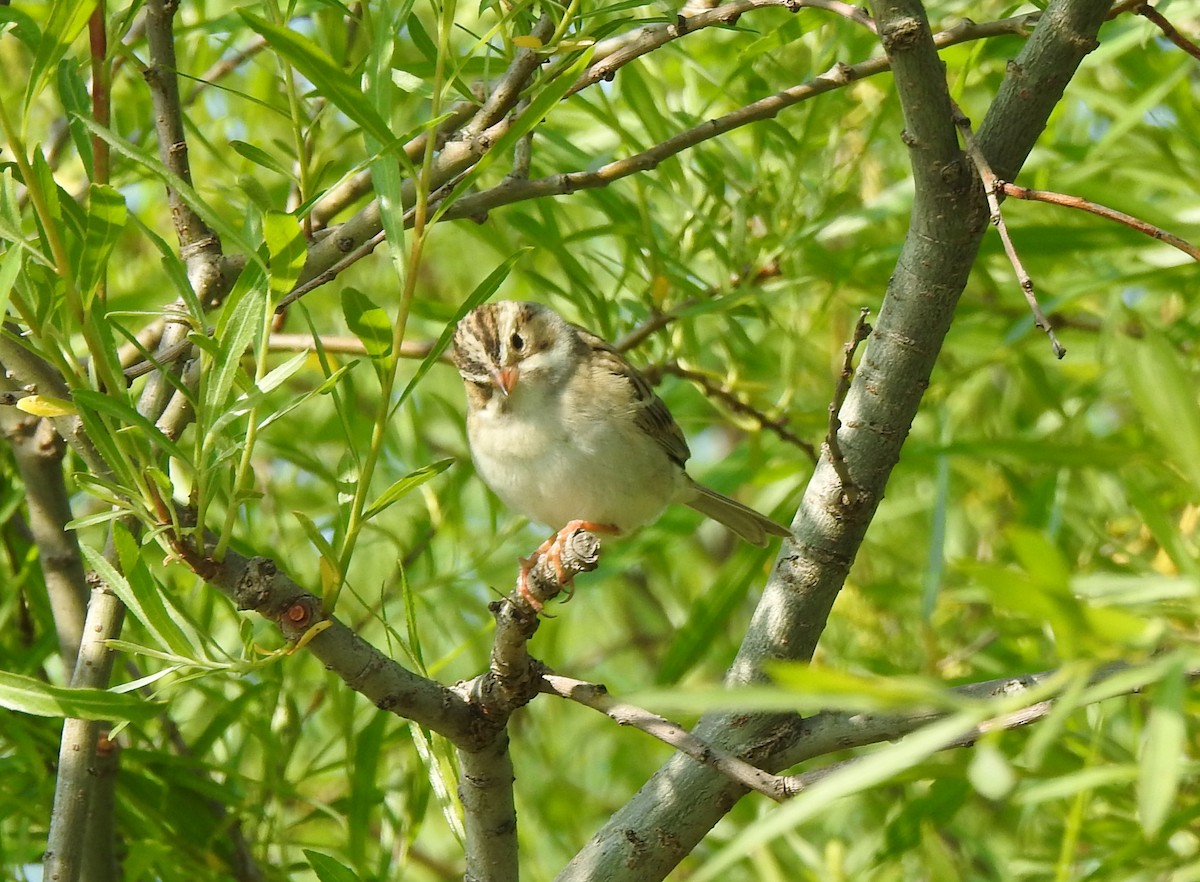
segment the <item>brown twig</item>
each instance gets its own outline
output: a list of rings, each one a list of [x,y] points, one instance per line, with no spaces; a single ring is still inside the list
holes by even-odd
[[[173,0],[148,0],[146,7],[146,29],[151,61],[143,75],[150,89],[161,162],[178,178],[188,184],[192,182],[176,69],[176,56],[173,31],[173,17],[179,5]],[[183,259],[194,290],[202,303],[211,302],[224,280],[221,264],[221,241],[174,187],[167,186],[167,196]]]
[[[507,180],[489,189],[462,197],[442,215],[445,221],[486,215],[492,208],[543,197],[569,194],[579,190],[605,187],[620,179],[655,168],[671,157],[699,144],[746,125],[775,117],[784,109],[889,70],[891,65],[884,55],[851,65],[839,62],[821,75],[679,133],[642,152],[610,162],[595,170],[562,173],[527,181]],[[934,44],[939,49],[975,40],[1007,35],[1027,36],[1029,26],[1038,20],[1038,14],[1032,13],[991,22],[979,23],[964,19],[949,29],[933,35]]]
[[[761,428],[772,432],[782,440],[799,448],[815,463],[819,456],[813,445],[796,435],[788,426],[786,419],[782,417],[775,418],[769,416],[741,398],[737,393],[723,386],[704,373],[686,368],[675,362],[649,366],[643,372],[651,384],[656,384],[663,375],[672,375],[697,384],[707,397],[714,399],[730,410],[757,423]]]
[[[1017,199],[1042,202],[1081,210],[1119,223],[1182,251],[1194,260],[1200,261],[1200,249],[1183,239],[1165,231],[1159,227],[1124,213],[1076,196],[1047,191],[1033,189],[998,180],[996,184],[1000,192]]]
[[[667,326],[698,305],[719,298],[725,289],[713,285],[699,296],[686,299],[667,311],[654,310],[648,318],[638,326],[614,342],[614,348],[621,352],[626,352],[639,345],[659,330]],[[777,260],[772,259],[754,272],[734,274],[730,280],[730,289],[736,289],[759,284],[767,280],[781,276],[781,269]]]
[[[541,606],[565,590],[570,590],[569,584],[576,575],[595,570],[599,563],[600,541],[593,533],[577,528],[563,539],[561,546],[560,572],[550,555],[542,555],[529,570],[527,581],[528,594],[522,592],[519,584],[510,594],[489,604],[489,609],[497,622],[488,672],[458,685],[455,690],[477,708],[495,725],[502,726],[512,713],[529,702],[539,692],[539,682],[546,669],[542,663],[529,655],[527,644],[539,627]]]
[[[782,801],[784,797],[779,778],[703,740],[676,723],[642,708],[619,700],[610,695],[605,686],[548,673],[541,676],[540,691],[573,701],[603,713],[619,725],[633,727],[657,739],[701,763],[712,766],[733,780],[776,801]]]
[[[1133,12],[1146,18],[1157,26],[1162,32],[1165,37],[1188,54],[1200,61],[1200,46],[1185,37],[1159,12],[1148,4],[1143,3],[1133,8]]]
[[[859,490],[849,474],[848,468],[838,440],[838,433],[842,426],[840,412],[850,388],[854,371],[853,364],[854,356],[859,346],[871,333],[872,327],[867,321],[870,311],[867,307],[862,307],[851,340],[844,345],[844,357],[843,364],[833,398],[828,406],[829,418],[825,446],[828,453],[830,462],[842,486],[842,498],[844,504],[851,505],[856,502],[859,496]]]
[[[999,196],[1000,182],[994,173],[976,140],[969,119],[958,106],[953,105],[954,120],[962,135],[966,154],[974,165],[983,184],[990,212],[990,220],[999,233],[1006,254],[1013,268],[1024,296],[1034,317],[1035,325],[1047,334],[1056,357],[1060,359],[1066,355],[1066,349],[1061,345],[1049,320],[1042,310],[1035,294],[1033,282],[1022,263],[1010,236],[1000,208]]]
[[[686,15],[680,15],[674,23],[651,25],[599,42],[595,48],[593,61],[568,92],[568,97],[602,80],[611,80],[620,68],[672,41],[706,28],[717,26],[732,26],[742,14],[761,9],[782,7],[794,13],[803,8],[816,8],[832,12],[866,28],[875,34],[874,21],[862,8],[836,0],[735,0]]]

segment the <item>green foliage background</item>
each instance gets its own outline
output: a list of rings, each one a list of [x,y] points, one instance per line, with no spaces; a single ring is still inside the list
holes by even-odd
[[[753,849],[721,879],[1199,879],[1196,692],[1182,671],[1196,664],[1200,532],[1199,266],[1172,249],[1091,215],[1010,199],[1005,219],[1069,354],[1060,363],[1035,328],[996,236],[987,239],[904,455],[822,640],[818,668],[952,684],[1106,661],[1161,660],[1145,692],[1080,707],[897,770],[889,783],[832,803],[806,823]],[[837,89],[599,189],[515,204],[431,229],[415,265],[407,237],[306,296],[287,313],[286,331],[330,337],[352,332],[344,303],[374,304],[395,319],[405,276],[416,280],[407,340],[434,341],[485,276],[522,248],[498,295],[546,302],[613,340],[662,310],[688,307],[630,355],[643,366],[675,362],[702,373],[819,446],[844,344],[862,305],[877,309],[906,228],[912,193],[898,104],[887,74]],[[126,879],[229,879],[227,824],[240,823],[267,878],[316,879],[305,849],[329,855],[363,879],[446,879],[462,873],[452,752],[440,738],[375,709],[303,651],[285,656],[274,628],[241,614],[163,553],[150,530],[127,577],[135,594],[160,596],[181,628],[177,646],[131,615],[115,682],[166,672],[146,687],[167,714],[124,728],[118,803]],[[383,153],[358,130],[373,112],[396,134],[417,131],[483,78],[498,77],[532,19],[529,7],[435,3],[369,3],[351,28],[340,3],[267,3],[253,13],[294,32],[300,50],[262,26],[266,45],[208,86],[206,71],[258,39],[244,10],[228,2],[185,3],[175,28],[197,204],[231,253],[263,244],[271,213],[295,211]],[[86,3],[0,8],[0,90],[11,127],[2,162],[0,304],[54,365],[71,364],[76,388],[99,385],[75,360],[88,353],[85,323],[116,347],[179,297],[181,276],[154,138],[137,4],[107,11],[114,58],[112,184],[129,214],[106,259],[108,305],[74,313],[13,161],[16,130],[29,150],[48,153],[68,247],[88,255],[90,141],[86,36],[50,16],[86,22]],[[482,671],[490,647],[488,602],[511,586],[516,564],[543,536],[501,508],[474,477],[464,437],[460,380],[438,362],[391,417],[369,497],[445,457],[455,463],[370,521],[355,546],[338,615],[395,657],[447,683]],[[381,384],[369,358],[332,352],[299,360],[249,417],[234,403],[257,369],[247,358],[231,395],[199,400],[200,421],[179,440],[184,468],[135,432],[115,435],[134,512],[155,523],[137,476],[191,477],[217,530],[232,505],[234,546],[272,557],[304,586],[322,589],[320,553],[296,511],[338,547],[372,431]],[[634,538],[606,545],[602,567],[540,629],[531,651],[561,673],[607,684],[617,695],[715,684],[732,658],[772,559],[679,508]],[[668,45],[554,107],[534,136],[530,178],[597,168],[750,102],[881,50],[866,29],[820,10],[761,9]],[[1200,66],[1136,15],[1109,21],[1019,181],[1095,200],[1199,241]],[[670,753],[668,748],[585,708],[543,697],[512,724],[523,868],[529,879],[548,879]],[[686,382],[669,376],[658,387],[693,443],[695,477],[788,520],[812,469],[809,455]],[[65,684],[35,550],[21,527],[24,492],[5,447],[0,447],[0,670]],[[61,721],[0,711],[0,864],[6,877],[31,878],[44,846]],[[978,123],[1022,40],[1009,35],[944,50],[952,95]],[[567,38],[605,37],[674,14],[661,4],[574,4]],[[703,869],[728,841],[780,809],[752,796],[685,863],[679,878]],[[256,341],[265,322],[235,297],[191,320],[231,347],[241,318]],[[1030,7],[945,3],[928,7],[935,28],[1014,15]],[[110,499],[68,459],[76,518],[105,514]],[[356,91],[340,95],[295,64],[304,52],[326,54]],[[298,405],[251,440],[252,494],[234,492],[249,423]],[[1200,34],[1200,4],[1185,0],[1166,9],[1182,32]],[[511,167],[500,155],[469,186],[499,185]],[[103,547],[107,517],[79,527],[85,544]],[[544,89],[574,56],[554,55],[539,76]],[[418,370],[416,360],[399,364],[397,393]],[[272,351],[259,364],[271,371],[295,355]]]

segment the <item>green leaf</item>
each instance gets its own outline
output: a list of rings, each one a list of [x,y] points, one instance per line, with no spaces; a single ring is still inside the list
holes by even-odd
[[[264,235],[269,255],[270,289],[275,298],[282,297],[292,290],[303,268],[307,252],[307,243],[298,219],[288,214],[279,212],[268,212],[264,219]]]
[[[77,286],[85,298],[85,309],[89,304],[90,298],[103,276],[111,253],[126,225],[127,213],[124,196],[112,187],[101,184],[92,184],[90,188],[84,246],[80,254],[76,272]]]
[[[419,382],[439,359],[452,339],[458,322],[469,312],[492,296],[506,278],[515,264],[531,247],[525,247],[514,252],[482,281],[460,305],[431,350],[422,361],[417,370],[402,391],[391,411],[392,417]]]
[[[1185,713],[1185,675],[1183,662],[1180,658],[1168,671],[1153,693],[1139,760],[1139,772],[1137,790],[1138,816],[1146,838],[1153,838],[1161,829],[1175,803],[1182,772],[1188,735]]]
[[[1194,490],[1200,490],[1200,401],[1196,394],[1198,380],[1194,373],[1189,370],[1182,357],[1167,341],[1147,328],[1142,340],[1116,339],[1113,343],[1135,405],[1158,438],[1172,463],[1189,481]]]
[[[293,514],[297,519],[306,534],[317,550],[321,558],[334,574],[339,573],[338,557],[332,546],[312,519],[302,511],[293,511]]]
[[[360,362],[356,361],[341,367],[334,372],[320,384],[272,413],[261,422],[259,426],[260,431],[266,428],[315,396],[325,394],[337,386],[343,377]],[[310,353],[300,353],[306,358]]]
[[[931,724],[896,743],[864,756],[857,761],[835,771],[752,825],[748,826],[727,845],[707,860],[691,878],[695,882],[707,882],[725,877],[726,871],[738,861],[828,809],[835,801],[878,785],[906,771],[969,732],[987,717],[987,710],[979,710],[970,713],[964,712]]]
[[[396,502],[409,492],[442,472],[455,462],[452,458],[447,458],[416,470],[395,482],[376,499],[368,505],[363,515],[364,522],[369,520]]]
[[[343,314],[349,328],[363,344],[370,358],[383,358],[392,352],[393,333],[392,323],[385,310],[377,306],[364,294],[356,288],[348,287],[342,291],[341,300]]]
[[[145,721],[161,713],[165,705],[160,702],[150,702],[134,695],[125,695],[97,689],[80,689],[52,686],[34,678],[0,670],[0,707],[41,717],[110,720]]]
[[[72,399],[82,408],[86,408],[114,419],[124,428],[129,427],[137,428],[139,437],[158,447],[167,454],[190,464],[190,459],[179,446],[156,426],[125,400],[88,389],[77,389],[72,394]]]
[[[10,246],[0,260],[0,316],[5,315],[13,285],[21,271],[23,264],[23,253],[19,247]]]
[[[987,799],[998,800],[1008,795],[1016,784],[1016,776],[1006,756],[991,741],[982,741],[975,746],[968,768],[968,779],[975,790]]]
[[[215,334],[220,353],[206,377],[203,401],[208,414],[219,414],[226,409],[230,393],[241,366],[241,360],[262,324],[266,303],[266,278],[259,264],[248,264],[239,277],[225,304]]]
[[[27,73],[27,83],[23,107],[28,108],[44,86],[51,72],[85,26],[96,4],[96,0],[55,0],[52,5],[50,15],[43,28],[34,59]]]
[[[296,177],[292,170],[262,149],[246,142],[234,139],[229,142],[230,147],[237,153],[253,163],[278,174],[290,181],[295,181]]]
[[[80,122],[94,134],[106,141],[115,152],[144,168],[176,192],[180,197],[221,239],[225,248],[241,252],[252,262],[262,261],[253,244],[235,227],[226,220],[224,214],[213,209],[198,193],[193,186],[166,168],[156,156],[137,147],[88,117],[80,117]]]
[[[128,529],[116,523],[112,535],[122,569],[118,572],[98,550],[81,543],[81,549],[89,564],[123,602],[131,613],[161,646],[184,658],[199,658],[203,656],[201,639],[194,630],[181,628],[180,621],[186,621],[177,609],[168,610],[159,586],[155,582],[141,557],[140,549]]]
[[[275,25],[243,9],[238,9],[239,13],[249,26],[262,36],[269,44],[300,71],[317,89],[321,94],[383,145],[390,145],[395,139],[385,120],[377,113],[363,93],[361,86],[350,77],[318,46],[303,36],[287,28]]]
[[[349,868],[328,855],[304,848],[303,852],[320,882],[360,882],[360,877]]]
[[[78,72],[76,65],[70,61],[64,60],[57,65],[57,88],[60,100],[67,115],[72,142],[82,161],[88,178],[94,178],[94,161],[92,140],[88,137],[86,128],[80,124],[78,118],[92,113],[91,100],[87,86]]]

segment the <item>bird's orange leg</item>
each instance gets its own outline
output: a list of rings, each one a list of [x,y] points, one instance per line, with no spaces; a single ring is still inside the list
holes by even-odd
[[[543,555],[548,555],[555,570],[556,579],[570,600],[574,593],[573,576],[568,575],[562,565],[562,546],[566,539],[578,530],[607,535],[617,535],[621,532],[615,525],[579,520],[573,520],[539,546],[529,558],[520,559],[520,570],[518,582],[518,593],[540,614],[543,604],[533,596],[529,587],[529,573]]]

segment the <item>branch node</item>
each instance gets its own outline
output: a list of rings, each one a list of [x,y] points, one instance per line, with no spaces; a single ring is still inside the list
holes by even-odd
[[[833,397],[829,405],[829,423],[824,447],[842,488],[841,500],[843,505],[853,505],[860,497],[860,490],[852,480],[838,440],[838,432],[842,426],[840,411],[850,388],[854,371],[853,358],[861,342],[869,336],[873,329],[867,321],[870,311],[868,307],[862,307],[851,340],[845,344],[843,365]]]

